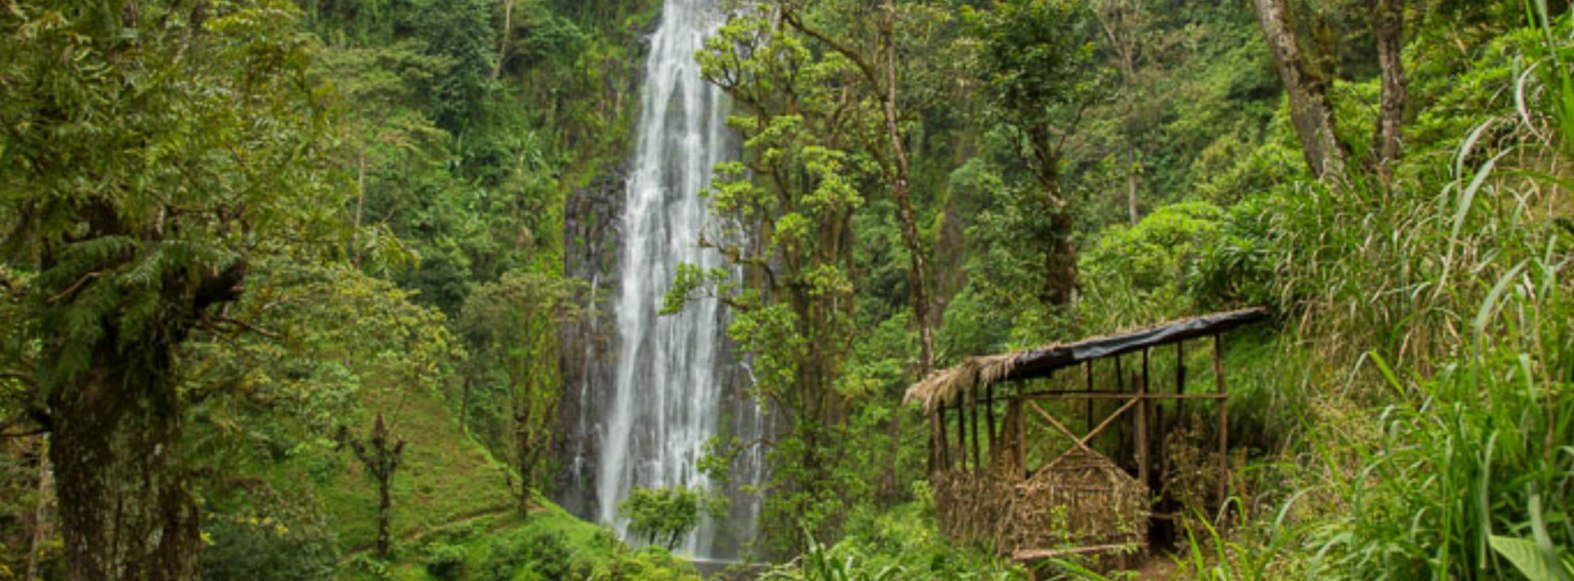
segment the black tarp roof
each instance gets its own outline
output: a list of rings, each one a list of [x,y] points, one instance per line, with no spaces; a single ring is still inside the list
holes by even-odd
[[[1266,318],[1268,312],[1261,307],[1214,313],[1164,323],[1140,329],[1002,354],[969,358],[956,366],[933,374],[908,389],[905,400],[910,402],[916,400],[922,402],[926,411],[933,411],[936,402],[948,402],[963,390],[983,388],[991,384],[1048,377],[1056,370],[1092,360],[1114,356],[1156,346],[1218,334]]]

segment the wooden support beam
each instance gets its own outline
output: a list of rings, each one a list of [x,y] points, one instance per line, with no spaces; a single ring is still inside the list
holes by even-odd
[[[981,453],[979,430],[978,402],[976,389],[968,389],[968,404],[969,408],[971,432],[970,436],[972,445],[973,457],[973,467],[975,472],[981,472],[984,465]]]
[[[940,428],[943,424],[939,414],[927,414],[926,418],[928,422],[929,433],[928,446],[928,468],[931,474],[943,469],[939,450],[944,443],[943,433]]]
[[[966,431],[967,430],[966,421],[965,397],[957,396],[957,419],[959,468],[966,471],[968,461]]]
[[[944,471],[950,469],[949,439],[946,427],[946,405],[942,400],[936,413],[938,438],[936,445],[936,451],[939,470]]]
[[[1049,391],[1029,394],[1024,397],[1028,400],[1080,400],[1084,399],[1111,400],[1143,399],[1154,400],[1215,400],[1221,397],[1216,393],[1200,393],[1178,394],[1158,392],[1149,392],[1145,393],[1137,392],[1097,391],[1092,392],[1078,391]]]
[[[1014,416],[1013,420],[1017,430],[1014,444],[1016,453],[1018,470],[1023,472],[1017,476],[1026,475],[1026,448],[1027,428],[1025,420],[1024,405],[1025,401],[1021,396],[1022,388],[1019,384],[1017,396],[1012,402],[1011,409]]]
[[[1077,445],[1048,463],[1053,464],[1063,458],[1072,451],[1078,448],[1086,450],[1090,448],[1086,445],[1095,438],[1105,429],[1113,424],[1115,420],[1128,410],[1136,406],[1143,399],[1137,397],[1133,397],[1087,434],[1079,439],[1072,435],[1072,439]],[[1048,418],[1048,414],[1028,400],[1027,405],[1033,405],[1036,411]],[[1059,424],[1051,419],[1051,423],[1063,432],[1069,435],[1069,431]]]
[[[1224,510],[1225,499],[1227,498],[1229,474],[1228,451],[1228,422],[1226,385],[1224,376],[1222,358],[1222,339],[1220,334],[1214,334],[1214,370],[1216,377],[1216,388],[1219,396],[1218,403],[1218,437],[1219,477],[1217,493],[1217,499],[1221,515]]]
[[[1033,402],[1028,402],[1028,406],[1040,416],[1055,429],[1064,435],[1073,442],[1075,448],[1079,448],[1093,454],[1093,450],[1086,445],[1085,442],[1043,409]]]
[[[1148,403],[1146,397],[1139,397],[1133,401],[1138,402],[1136,413],[1136,451],[1138,466],[1138,480],[1145,487],[1150,486],[1149,477],[1149,449],[1147,420],[1148,416]],[[1137,386],[1137,390],[1140,395],[1146,396],[1148,391],[1149,361],[1149,349],[1142,349],[1142,380]]]
[[[1085,362],[1086,378],[1085,391],[1091,393],[1094,391],[1093,380],[1092,360],[1089,360]],[[1086,421],[1085,428],[1091,428],[1093,421],[1093,401],[1091,398],[1086,401]]]
[[[994,411],[994,384],[992,383],[987,387],[986,396],[985,413],[987,422],[988,446],[992,458],[997,457],[995,452],[998,438],[997,436],[996,425]]]
[[[1096,553],[1123,550],[1129,550],[1133,548],[1142,548],[1137,544],[1125,543],[1127,544],[1113,544],[1055,549],[1042,549],[1020,550],[1012,552],[1013,561],[1033,561],[1071,555]]]
[[[1158,414],[1158,431],[1157,480],[1161,485],[1166,482],[1169,468],[1168,462],[1169,458],[1167,436],[1175,425],[1179,425],[1183,420],[1183,402],[1177,399],[1169,412],[1161,408]],[[1185,382],[1186,374],[1184,340],[1176,342],[1176,380],[1174,392],[1177,396],[1185,393]]]

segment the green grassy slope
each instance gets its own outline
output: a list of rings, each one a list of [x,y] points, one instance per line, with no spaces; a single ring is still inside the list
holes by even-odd
[[[406,441],[403,461],[394,479],[393,537],[400,540],[416,537],[448,523],[511,510],[515,503],[506,486],[505,467],[462,433],[456,419],[451,415],[435,393],[405,393],[403,403],[393,394],[372,394],[364,404],[365,413],[354,422],[351,429],[364,437],[378,408],[383,410],[393,432]],[[363,472],[363,466],[346,450],[340,458],[345,470],[319,491],[328,522],[337,534],[341,553],[349,555],[370,549],[375,541],[378,497],[376,482]]]
[[[340,579],[413,579],[522,580],[572,578],[621,579],[698,579],[692,566],[660,550],[631,550],[603,528],[580,520],[549,500],[538,496],[528,517],[520,515],[506,483],[507,468],[464,433],[437,393],[412,391],[401,395],[369,390],[363,394],[362,411],[347,422],[353,432],[364,437],[379,409],[384,413],[392,432],[406,441],[402,463],[394,479],[393,560],[382,564],[371,558],[377,523],[377,486],[350,451],[303,453],[281,464],[269,475],[279,490],[297,489],[307,481],[327,527],[337,539]]]

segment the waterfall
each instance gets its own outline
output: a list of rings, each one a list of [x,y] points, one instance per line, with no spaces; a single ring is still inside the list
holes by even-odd
[[[724,264],[716,251],[698,246],[706,218],[705,201],[699,196],[710,180],[712,165],[725,160],[737,147],[727,128],[721,91],[702,80],[695,54],[723,20],[715,0],[667,0],[651,43],[624,210],[620,262],[621,289],[614,302],[617,331],[617,359],[611,390],[587,390],[611,399],[592,403],[600,415],[600,449],[596,464],[595,518],[626,533],[626,525],[617,515],[617,505],[634,487],[711,486],[697,468],[706,441],[724,431],[745,440],[758,436],[764,420],[751,401],[732,397],[738,365],[731,358],[724,330],[727,315],[719,302],[708,297],[690,302],[679,315],[657,315],[679,264],[689,263],[708,269]],[[683,541],[682,552],[703,559],[737,559],[759,513],[758,499],[737,493],[736,486],[759,479],[763,461],[757,450],[743,457],[733,471],[732,505],[726,518],[707,519]]]

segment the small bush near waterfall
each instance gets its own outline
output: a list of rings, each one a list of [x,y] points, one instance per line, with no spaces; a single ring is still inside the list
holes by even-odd
[[[669,550],[674,549],[682,538],[699,525],[702,494],[695,490],[683,487],[659,488],[648,488],[638,487],[631,491],[629,497],[618,505],[619,516],[629,519],[629,530],[636,538],[647,544],[664,546]]]

